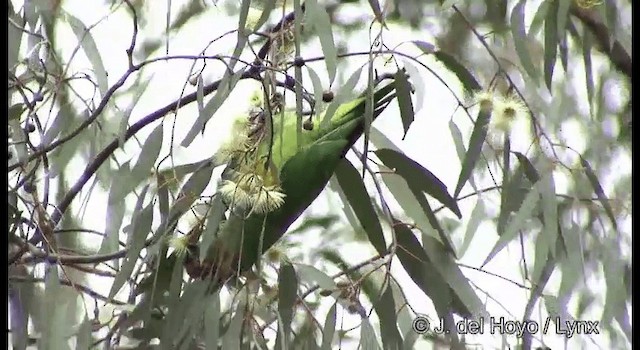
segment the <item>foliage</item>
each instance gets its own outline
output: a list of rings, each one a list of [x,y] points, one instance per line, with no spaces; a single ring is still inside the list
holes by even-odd
[[[631,112],[630,0],[459,1],[378,0],[358,1],[193,0],[158,3],[130,0],[92,3],[26,0],[9,2],[8,210],[10,339],[15,349],[118,348],[216,349],[221,348],[421,348],[427,344],[449,348],[498,347],[539,348],[548,346],[631,348],[630,154]],[[599,321],[599,334],[577,334],[571,338],[537,332],[522,335],[462,334],[453,322],[488,320],[501,314],[514,321],[534,321],[558,331],[576,320]],[[444,319],[448,333],[416,332],[416,321],[426,316],[433,325]],[[448,149],[458,155],[442,164],[424,161],[424,156]],[[489,279],[515,301],[508,302],[487,289]],[[437,135],[439,144],[422,135]]]

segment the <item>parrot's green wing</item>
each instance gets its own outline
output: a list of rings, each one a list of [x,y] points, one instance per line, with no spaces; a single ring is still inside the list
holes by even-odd
[[[270,155],[272,171],[276,171],[279,188],[284,195],[284,199],[278,208],[263,214],[253,211],[230,212],[228,219],[223,223],[203,262],[189,272],[192,277],[195,273],[201,277],[210,276],[219,281],[226,279],[248,269],[256,263],[260,256],[276,243],[284,234],[290,226],[318,196],[327,184],[339,162],[363,132],[365,119],[365,97],[360,97],[339,107],[326,127],[320,127],[318,122],[312,131],[303,131],[301,145],[297,146],[295,117],[288,118],[282,130],[277,129],[278,121],[274,118],[274,132],[273,142],[261,141],[259,156],[265,158],[269,153],[269,149],[263,145],[272,144]],[[395,83],[390,83],[376,90],[373,95],[373,118],[377,117],[394,97]],[[240,167],[236,158],[234,168]]]

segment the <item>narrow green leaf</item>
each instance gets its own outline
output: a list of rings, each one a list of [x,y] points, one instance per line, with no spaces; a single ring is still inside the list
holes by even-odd
[[[202,315],[202,304],[204,300],[206,288],[208,281],[196,281],[186,284],[183,290],[183,276],[184,272],[182,264],[184,260],[181,256],[177,256],[171,269],[171,275],[166,302],[168,310],[160,341],[164,349],[175,349],[181,338],[183,333],[189,329],[193,320],[189,317],[195,305],[199,311],[199,315]]]
[[[53,301],[43,303],[44,321],[44,328],[38,343],[38,348],[48,350],[59,350],[69,349],[69,345],[65,338],[65,334],[69,333],[68,311],[69,301],[67,298],[61,298],[64,293],[64,288],[60,283],[57,265],[50,265],[47,272],[46,270],[45,285],[44,300]],[[57,300],[61,300],[58,302],[52,302]]]
[[[413,109],[414,115],[422,110],[426,95],[425,90],[425,83],[424,78],[421,73],[415,62],[409,59],[403,58],[399,58],[403,65],[403,67],[406,71],[408,76],[411,77],[411,81],[413,89],[412,95],[415,95],[415,105],[413,105]]]
[[[237,310],[234,314],[224,335],[221,349],[241,349],[241,341],[242,331],[244,320],[244,312],[241,310]]]
[[[202,115],[204,111],[204,92],[203,90],[204,86],[204,82],[201,74],[199,74],[197,78],[196,91],[196,101],[199,115]]]
[[[212,200],[212,204],[207,217],[205,230],[203,231],[201,241],[199,245],[199,251],[200,261],[204,261],[206,254],[217,235],[220,227],[220,223],[225,219],[225,212],[227,209],[220,196],[216,195]]]
[[[209,297],[209,301],[204,305],[204,323],[205,343],[207,349],[218,349],[219,328],[220,329],[219,323],[220,319],[220,299],[218,293],[219,292],[215,292]]]
[[[370,6],[374,14],[377,21],[382,24],[386,26],[385,23],[384,16],[382,12],[380,4],[378,0],[368,0]]]
[[[62,11],[63,13],[63,17],[67,22],[76,36],[82,48],[90,62],[96,78],[99,91],[104,98],[108,89],[108,84],[107,73],[103,63],[95,41],[90,31],[79,19],[67,12]]]
[[[539,74],[533,62],[528,47],[529,38],[527,36],[525,29],[525,24],[524,20],[525,16],[524,12],[525,8],[526,0],[520,0],[515,6],[511,14],[511,29],[516,51],[524,69],[527,73],[534,83],[538,84]]]
[[[407,73],[403,70],[398,70],[395,75],[395,79],[398,103],[400,109],[400,113],[404,132],[403,141],[409,129],[414,120],[414,114],[413,105],[411,97],[411,87],[409,83]]]
[[[569,11],[573,1],[571,0],[557,0],[557,32],[560,33],[566,32],[567,28],[567,24],[569,20]]]
[[[122,194],[122,188],[119,184],[120,179],[125,178],[130,174],[130,167],[129,162],[125,162],[118,170],[112,180],[108,198],[107,212],[105,219],[105,236],[100,248],[99,253],[102,254],[114,252],[118,247],[119,232],[123,221],[125,208],[124,197]]]
[[[572,291],[578,284],[578,282],[585,276],[584,256],[581,244],[581,231],[579,227],[575,222],[571,222],[568,228],[567,227],[563,228],[564,232],[565,232],[563,236],[567,249],[567,254],[565,258],[560,261],[560,267],[562,270],[562,278],[558,294],[559,298],[569,298]]]
[[[606,18],[606,24],[609,34],[609,42],[611,46],[608,50],[611,50],[616,40],[618,27],[618,11],[617,4],[615,0],[605,0],[605,6],[598,6],[600,7],[604,7],[604,11],[605,13],[604,18]]]
[[[534,209],[540,198],[540,192],[539,185],[536,184],[527,194],[521,206],[516,213],[517,214],[510,219],[505,231],[505,233],[501,235],[489,254],[482,264],[482,266],[486,265],[491,260],[505,247],[514,239],[516,238],[518,232],[523,226],[525,221],[531,217]]]
[[[320,116],[321,109],[323,109],[323,103],[322,99],[323,89],[321,81],[319,77],[315,71],[309,66],[305,66],[311,80],[313,88],[314,100],[314,110],[315,114],[314,117]]]
[[[524,171],[524,173],[527,177],[531,183],[535,183],[539,181],[540,180],[540,176],[539,174],[533,165],[526,156],[519,152],[513,152],[516,156]]]
[[[282,320],[284,339],[285,344],[288,344],[291,331],[291,323],[293,318],[295,305],[298,296],[297,292],[298,284],[297,276],[295,270],[291,264],[285,262],[281,265],[278,277],[278,312]],[[278,337],[279,339],[280,332],[279,331]],[[279,343],[277,339],[275,343]]]
[[[443,314],[451,310],[465,317],[472,317],[486,314],[479,299],[451,256],[437,239],[423,234],[424,248],[406,225],[394,219],[393,228],[396,235],[398,247],[396,253],[403,267],[414,282],[433,302],[439,314]]]
[[[381,176],[383,181],[395,198],[407,217],[411,219],[413,224],[421,231],[434,237],[438,240],[440,240],[440,236],[435,234],[434,229],[431,225],[429,219],[423,210],[421,204],[416,197],[405,180],[397,174],[382,173]]]
[[[358,231],[360,227],[359,222],[354,212],[353,208],[349,205],[349,201],[346,195],[340,186],[336,177],[334,173],[329,182],[329,185],[334,192],[338,194],[342,203],[342,212],[343,212],[354,231]]]
[[[461,131],[453,121],[454,120],[450,120],[449,124],[449,128],[456,150],[456,152],[461,163],[463,163],[466,152],[462,135]],[[470,176],[468,180],[469,183],[474,190],[474,191],[478,192],[473,176]]]
[[[240,79],[242,75],[242,71],[233,73],[233,72],[226,71],[219,85],[215,95],[205,104],[195,123],[193,125],[181,143],[181,147],[188,147],[193,141],[198,133],[202,131],[207,123],[213,116],[225,101]],[[232,60],[229,66],[233,65],[238,61]],[[241,49],[237,51],[242,51]]]
[[[336,309],[337,303],[334,303],[327,313],[325,320],[324,326],[322,329],[323,336],[322,337],[322,341],[321,350],[332,350],[332,344],[335,331],[336,321]]]
[[[372,54],[370,51],[369,57],[369,61],[367,65],[368,69],[367,87],[365,91],[365,101],[364,124],[363,133],[364,139],[363,146],[363,150],[361,158],[361,162],[363,167],[362,176],[364,179],[366,164],[368,157],[370,143],[369,138],[371,125],[373,121],[374,105],[374,96],[373,96],[375,87],[374,84],[373,63],[374,59]]]
[[[125,282],[129,279],[138,260],[138,256],[143,247],[146,239],[150,232],[153,219],[153,211],[154,207],[152,203],[148,205],[142,210],[142,207],[148,186],[146,186],[139,197],[135,209],[135,213],[131,224],[132,228],[129,233],[128,246],[127,254],[121,268],[117,273],[109,293],[109,298],[113,298],[123,286]]]
[[[626,302],[629,298],[626,293],[626,289],[624,283],[624,272],[625,264],[622,260],[619,244],[616,239],[608,238],[603,244],[602,249],[605,253],[602,262],[602,266],[604,274],[606,286],[606,293],[604,309],[602,313],[602,318],[601,322],[604,324],[610,324],[614,317],[624,311]]]
[[[552,81],[553,73],[557,57],[558,40],[559,36],[557,22],[558,4],[559,0],[555,0],[551,2],[545,21],[544,48],[544,70],[545,82],[551,94],[552,92]]]
[[[613,226],[614,230],[617,230],[617,224],[616,220],[615,215],[607,197],[595,173],[590,165],[586,159],[581,156],[580,161],[585,171],[586,175],[594,190],[598,198],[605,210]]]
[[[76,335],[76,349],[91,349],[92,341],[92,322],[85,314],[85,316],[81,324],[79,325],[77,334]]]
[[[478,90],[482,90],[480,85],[470,71],[460,63],[454,57],[447,53],[443,51],[437,51],[433,53],[437,59],[441,62],[451,71],[456,75],[463,85],[467,91],[471,93]]]
[[[542,27],[544,21],[547,16],[551,3],[556,0],[544,0],[537,9],[531,24],[529,28],[528,37],[529,35],[530,40],[535,40],[535,37]]]
[[[383,348],[384,349],[395,349],[397,350],[402,349],[403,345],[402,338],[398,330],[395,303],[392,288],[387,287],[382,295],[374,306],[375,310],[379,317],[380,321],[380,330]]]
[[[120,118],[118,135],[119,145],[121,147],[123,146],[126,140],[126,133],[130,125],[129,123],[130,117],[135,107],[137,106],[140,99],[149,86],[155,75],[151,74],[149,78],[145,79],[140,83],[136,85],[136,89],[134,89],[133,94],[131,101],[124,111],[114,108],[115,113],[117,113],[117,117]]]
[[[201,165],[183,186],[180,191],[173,206],[171,207],[169,215],[169,220],[174,220],[183,215],[200,196],[210,181],[214,167],[214,163],[210,161]]]
[[[7,50],[8,58],[8,71],[11,73],[15,73],[15,67],[18,62],[20,49],[22,38],[22,32],[18,27],[23,21],[20,15],[16,13],[11,2],[8,2],[8,16],[11,21],[8,25],[8,33],[7,37],[8,41],[8,46]]]
[[[567,31],[559,32],[560,36],[558,45],[560,60],[563,68],[565,72],[568,72],[568,55],[569,57],[568,48],[567,35]]]
[[[487,135],[487,127],[491,117],[491,112],[481,111],[479,113],[472,132],[469,143],[469,146],[462,165],[455,191],[453,197],[457,198],[468,179],[470,178],[482,151],[482,147]]]
[[[462,257],[465,253],[473,239],[477,230],[479,226],[485,218],[486,214],[483,200],[479,199],[470,216],[470,218],[466,228],[464,237],[463,242],[459,250],[459,256]]]
[[[310,265],[300,264],[296,264],[295,266],[301,283],[305,283],[310,287],[317,285],[321,288],[325,290],[332,290],[336,288],[336,284],[332,278],[325,273]]]
[[[8,120],[19,120],[22,114],[26,109],[26,107],[24,103],[18,103],[11,106],[8,111]]]
[[[361,225],[367,234],[371,243],[379,254],[384,254],[387,247],[384,238],[383,232],[380,221],[372,204],[363,181],[360,177],[358,172],[348,160],[343,159],[338,165],[335,171],[335,175],[342,190],[345,194]]]
[[[585,26],[583,29],[582,42],[582,51],[585,70],[585,76],[587,93],[588,101],[590,108],[590,112],[593,119],[594,112],[593,108],[594,98],[594,94],[595,88],[593,74],[593,67],[591,55],[592,48],[593,42],[593,38],[591,33],[589,29]]]
[[[427,169],[412,159],[403,154],[391,149],[379,149],[375,151],[376,155],[388,168],[392,169],[406,180],[409,185],[432,196],[452,211],[458,218],[462,217],[460,210],[455,199],[449,194],[445,184]]]
[[[375,332],[372,326],[367,318],[362,318],[361,324],[361,328],[360,341],[359,345],[361,349],[374,350],[380,349],[380,346],[376,338]]]
[[[373,143],[378,149],[384,149],[382,148],[390,149],[398,153],[403,153],[403,151],[389,139],[388,139],[386,135],[375,127],[372,127],[370,136]]]
[[[455,296],[453,300],[453,305],[447,304],[450,313],[452,311],[464,317],[478,319],[478,317],[486,317],[488,314],[484,307],[484,303],[478,298],[467,277],[463,274],[455,260],[455,257],[448,253],[446,247],[432,237],[422,233],[423,248],[433,265],[438,271]]]
[[[335,79],[337,68],[337,51],[335,47],[332,29],[333,25],[331,23],[330,18],[323,5],[318,4],[317,0],[307,0],[305,3],[307,8],[307,12],[309,23],[312,26],[319,37],[330,82],[331,85]]]
[[[539,185],[544,223],[544,233],[547,237],[549,247],[551,255],[555,257],[556,252],[555,249],[558,236],[558,205],[556,197],[555,183],[553,178],[553,174],[549,173],[540,180]]]
[[[431,54],[435,52],[436,52],[436,46],[428,42],[417,40],[411,41],[413,43],[422,51],[426,54]]]
[[[233,71],[239,59],[231,59],[215,94],[204,107],[198,118],[180,144],[184,147],[188,147],[193,141],[198,132],[203,130],[206,124],[213,116],[227,98],[240,79],[245,69],[235,72]],[[238,30],[237,41],[231,57],[239,57],[247,44],[246,22],[250,6],[251,0],[242,0],[239,18],[239,23],[237,28],[241,28],[244,30]]]
[[[163,125],[159,124],[146,140],[139,154],[138,159],[131,171],[131,178],[127,181],[131,182],[127,184],[132,190],[145,179],[149,178],[150,173],[156,162],[160,153],[163,141]]]
[[[534,286],[531,296],[532,300],[540,296],[544,290],[544,289],[555,266],[555,260],[550,254],[551,244],[544,233],[545,232],[540,232],[536,238],[535,244],[534,267],[531,275],[532,283]]]

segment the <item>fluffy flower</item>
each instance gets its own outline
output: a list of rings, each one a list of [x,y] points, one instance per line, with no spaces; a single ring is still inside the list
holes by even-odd
[[[507,97],[501,97],[496,99],[493,106],[493,113],[491,117],[490,127],[494,130],[507,133],[510,131],[515,121],[519,119],[524,119],[526,116],[528,111],[524,103],[517,97],[512,95]]]
[[[480,104],[479,105],[481,110],[485,112],[491,111],[493,109],[494,105],[496,99],[493,92],[489,91],[481,91],[476,93],[473,97],[474,103]]]
[[[224,180],[221,185],[219,191],[225,201],[231,205],[242,208],[246,208],[250,207],[251,201],[251,189],[244,186],[245,184],[230,180]]]
[[[173,248],[176,255],[177,256],[183,256],[187,254],[188,253],[189,243],[189,236],[187,235],[175,235],[170,238],[169,242],[169,246]]]
[[[266,214],[279,208],[284,202],[285,195],[282,191],[280,187],[272,183],[271,177],[267,176],[267,182],[262,176],[246,171],[248,169],[241,169],[245,171],[238,172],[233,178],[233,180],[227,180],[223,181],[219,191],[225,201],[237,208],[246,210],[250,210],[250,213]]]
[[[261,214],[265,214],[273,211],[281,207],[284,202],[285,196],[286,196],[278,186],[270,186],[266,187],[262,187],[255,193],[251,194],[252,210],[255,212]]]

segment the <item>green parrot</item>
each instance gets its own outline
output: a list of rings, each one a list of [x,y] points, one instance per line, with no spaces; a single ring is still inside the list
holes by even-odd
[[[366,96],[364,94],[354,100],[341,104],[327,122],[323,122],[324,116],[318,117],[299,132],[295,112],[284,112],[284,119],[280,120],[281,113],[274,113],[271,124],[267,122],[264,113],[255,112],[237,122],[234,127],[234,138],[220,149],[215,157],[228,163],[218,187],[218,192],[229,211],[228,218],[222,222],[215,238],[206,251],[206,257],[185,259],[185,267],[190,276],[197,278],[211,278],[220,282],[251,268],[261,256],[283,236],[289,227],[317,197],[328,183],[338,164],[358,138],[362,135],[365,123]],[[373,95],[373,118],[377,117],[395,97],[395,82],[390,82],[375,88]]]

